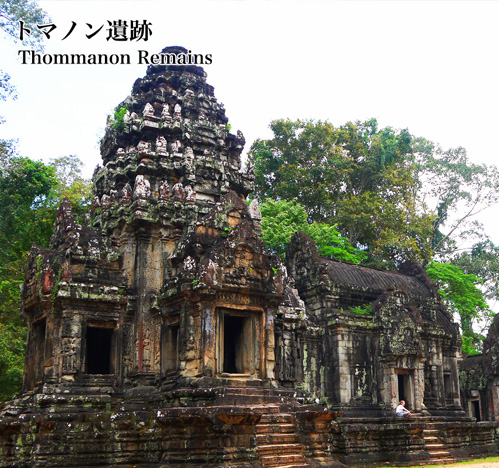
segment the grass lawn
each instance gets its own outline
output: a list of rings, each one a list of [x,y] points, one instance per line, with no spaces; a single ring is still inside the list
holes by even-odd
[[[457,465],[462,466],[479,464],[486,463],[490,463],[494,462],[499,463],[499,457],[495,456],[497,457],[479,458],[465,461],[461,462],[457,462],[448,464],[422,465],[415,465],[408,467],[398,467],[401,468],[414,468],[437,467],[445,467]],[[392,468],[397,468],[396,466]]]

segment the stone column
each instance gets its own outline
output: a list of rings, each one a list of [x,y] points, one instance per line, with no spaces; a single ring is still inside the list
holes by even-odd
[[[272,309],[267,308],[264,313],[265,315],[265,326],[263,332],[266,335],[263,341],[265,344],[265,359],[262,363],[262,372],[261,378],[266,379],[275,379],[275,344],[274,321],[274,313]]]
[[[498,421],[499,419],[499,379],[495,378],[492,384],[490,398],[490,420],[494,421]]]
[[[450,358],[451,363],[451,373],[452,377],[451,382],[452,387],[453,403],[456,406],[461,406],[460,392],[459,383],[459,368],[457,356]],[[457,355],[457,350],[456,353]]]
[[[350,359],[352,344],[351,337],[346,328],[340,328],[336,330],[337,334],[336,336],[338,357],[339,377],[339,395],[341,404],[347,404],[350,402],[352,394],[352,387],[350,367]]]
[[[216,333],[217,335],[216,325],[215,308],[213,303],[209,302],[202,303],[201,330],[201,357],[203,365],[202,373],[206,376],[214,376],[216,373]]]
[[[72,310],[68,311],[65,310],[62,315],[61,340],[61,367],[60,371],[62,380],[73,380],[73,375],[80,371],[84,371],[81,357],[82,337],[82,315]]]
[[[415,366],[414,373],[414,411],[419,412],[425,409],[424,400],[425,389],[424,372],[425,367],[424,362],[420,362]]]

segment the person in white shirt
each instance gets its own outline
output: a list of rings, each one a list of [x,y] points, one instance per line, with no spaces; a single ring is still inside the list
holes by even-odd
[[[396,416],[399,417],[409,417],[413,415],[405,408],[405,401],[403,400],[402,399],[399,403],[399,404],[396,409]]]

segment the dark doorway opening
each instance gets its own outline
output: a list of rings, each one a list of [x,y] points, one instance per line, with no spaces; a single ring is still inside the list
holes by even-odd
[[[444,373],[444,388],[445,398],[452,398],[452,387],[451,374],[446,373],[445,375]]]
[[[406,400],[405,389],[405,380],[404,375],[399,374],[397,375],[398,381],[398,390],[399,400]]]
[[[243,311],[229,311],[221,310],[218,315],[217,332],[217,362],[216,364],[217,372],[223,374],[238,374],[247,376],[256,374],[259,368],[261,356],[260,337],[261,327],[259,323],[258,317],[255,313]]]
[[[44,372],[45,350],[46,321],[45,318],[33,325],[33,331],[35,347],[34,372],[34,382],[42,380]]]
[[[101,328],[88,326],[86,330],[86,372],[89,374],[111,374],[111,361],[112,347],[113,329],[109,328]]]
[[[481,421],[480,412],[480,404],[479,400],[473,400],[472,402],[471,400],[472,410],[472,416],[475,417],[477,422],[479,422]]]
[[[408,408],[414,408],[415,401],[414,398],[414,375],[413,370],[409,369],[395,369],[397,380],[398,400],[404,400]]]
[[[161,364],[162,372],[168,372],[177,370],[179,366],[179,351],[178,347],[179,325],[175,325],[171,326],[167,325],[162,325],[161,334]]]
[[[245,318],[236,316],[225,315],[224,320],[224,349],[223,372],[230,373],[244,373],[244,369],[241,368],[243,347],[243,331]]]

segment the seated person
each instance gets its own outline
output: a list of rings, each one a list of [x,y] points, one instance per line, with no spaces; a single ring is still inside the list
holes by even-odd
[[[405,408],[405,401],[403,400],[402,399],[399,403],[399,404],[396,409],[396,416],[399,417],[409,417],[413,415]]]

